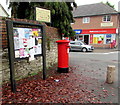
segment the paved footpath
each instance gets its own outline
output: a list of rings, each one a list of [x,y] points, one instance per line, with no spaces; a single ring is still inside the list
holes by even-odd
[[[116,49],[99,49],[95,48],[93,52],[100,53],[105,53],[110,52],[119,51]]]
[[[16,93],[12,93],[10,89],[10,84],[7,84],[3,86],[3,93],[2,102],[5,103],[33,103],[31,104],[38,103],[117,103],[118,101],[118,90],[117,92],[118,87],[115,85],[110,84],[112,85],[107,84],[103,81],[104,79],[105,72],[102,71],[102,69],[98,68],[102,65],[96,65],[97,69],[89,67],[93,65],[88,66],[84,64],[86,62],[84,62],[79,65],[69,65],[71,66],[69,72],[70,73],[58,73],[54,70],[56,70],[56,66],[55,68],[51,70],[54,73],[45,80],[43,80],[40,78],[40,74],[36,75],[32,77],[21,80],[17,82],[17,91]],[[99,49],[99,52],[96,48],[93,53],[108,52],[108,50],[103,50]],[[95,61],[91,63],[95,63],[97,61]],[[78,53],[81,54],[81,53],[82,52]]]

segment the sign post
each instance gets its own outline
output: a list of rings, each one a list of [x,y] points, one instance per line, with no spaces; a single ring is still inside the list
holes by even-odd
[[[10,76],[11,86],[11,90],[12,92],[16,92],[16,84],[15,79],[14,66],[14,43],[10,43],[13,42],[13,31],[11,29],[13,26],[12,21],[7,21],[7,23],[6,21],[7,25],[8,39],[8,50],[9,58],[10,72]]]

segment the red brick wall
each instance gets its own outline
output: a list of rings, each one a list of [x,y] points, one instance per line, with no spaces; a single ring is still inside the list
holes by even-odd
[[[74,18],[75,22],[76,23],[72,24],[72,28],[75,29],[97,29],[110,28],[117,28],[118,26],[118,16],[116,15],[110,15],[112,16],[111,21],[112,23],[113,21],[113,26],[107,27],[101,27],[101,23],[106,23],[102,21],[103,17],[104,16],[91,16],[90,19],[90,23],[83,23],[83,18],[82,17],[80,18]]]
[[[2,48],[7,48],[7,38],[6,25],[6,21],[5,17],[4,20],[1,16],[0,18],[0,35],[2,35],[2,37],[0,37],[0,41],[2,41],[2,42],[1,45],[2,43]],[[48,25],[45,25],[46,27],[46,37],[49,37],[51,39],[57,38],[60,39],[60,35],[61,37],[59,30],[56,28],[47,26]],[[18,21],[27,22],[37,24],[41,24],[37,21],[24,19],[13,19],[15,18],[11,19],[11,20]]]
[[[7,36],[6,27],[5,20],[2,20],[2,17],[0,17],[0,32],[1,38],[0,36],[1,40],[0,38],[0,44],[3,44],[1,46],[4,48],[6,48],[7,44]]]
[[[93,48],[110,48],[110,44],[92,44],[91,45],[95,47]]]
[[[61,36],[59,30],[59,29],[52,27],[46,26],[46,36],[52,39],[56,38],[60,38]]]

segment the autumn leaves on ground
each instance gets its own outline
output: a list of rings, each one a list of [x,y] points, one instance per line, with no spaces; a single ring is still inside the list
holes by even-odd
[[[40,74],[34,76],[29,78],[23,79],[17,82],[17,91],[16,93],[12,93],[11,91],[10,84],[5,84],[2,89],[3,89],[2,103],[4,104],[5,103],[103,103],[105,102],[103,100],[106,98],[111,97],[115,97],[114,91],[113,93],[114,88],[106,89],[104,88],[104,84],[106,83],[100,83],[100,81],[94,78],[85,76],[82,73],[82,72],[78,74],[73,71],[77,70],[77,66],[73,66],[75,67],[70,67],[69,73],[58,73],[54,70],[56,69],[50,71],[51,75],[50,74],[46,80],[42,80]],[[112,102],[108,100],[109,101],[104,103],[107,103],[112,103]]]

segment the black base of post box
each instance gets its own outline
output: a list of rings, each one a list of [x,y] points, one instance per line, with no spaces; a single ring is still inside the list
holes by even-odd
[[[69,69],[70,68],[59,68],[59,66],[57,72],[62,73],[68,73]]]

